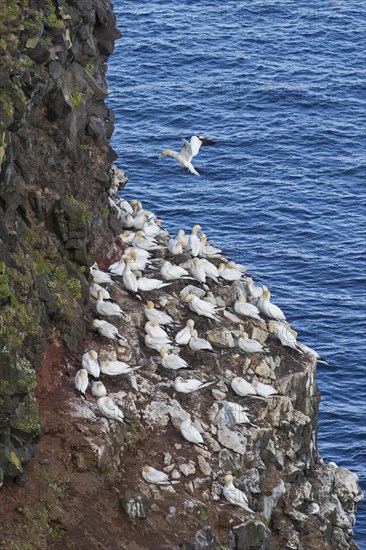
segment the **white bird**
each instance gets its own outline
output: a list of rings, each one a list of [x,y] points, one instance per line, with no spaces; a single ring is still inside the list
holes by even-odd
[[[179,345],[186,345],[189,343],[191,336],[191,328],[192,330],[194,326],[194,322],[192,319],[188,319],[184,328],[176,334],[175,338],[175,342]]]
[[[154,302],[149,300],[144,308],[145,315],[148,321],[157,323],[160,325],[169,325],[174,324],[173,318],[164,312],[157,310],[154,306]]]
[[[298,348],[296,337],[293,332],[289,326],[283,323],[276,321],[270,320],[268,323],[268,328],[269,332],[274,334],[280,340],[282,345],[296,349],[301,353],[303,352]]]
[[[165,261],[161,267],[160,272],[163,278],[167,281],[171,281],[179,279],[190,279],[188,271],[179,266],[171,264],[169,261]]]
[[[271,292],[267,289],[263,291],[263,294],[258,303],[258,307],[260,311],[268,317],[273,319],[286,321],[286,317],[280,308],[274,304],[270,303]]]
[[[316,358],[319,363],[321,363],[328,364],[326,360],[320,356],[318,352],[301,342],[297,342],[298,348],[304,353],[309,354]]]
[[[173,370],[177,370],[183,368],[188,368],[188,365],[186,361],[178,355],[173,353],[168,354],[168,350],[166,347],[162,347],[160,351],[161,361],[161,365],[168,369]]]
[[[136,233],[125,230],[127,231],[125,231],[119,235],[119,237],[123,243],[127,244],[131,244],[133,241],[135,237],[135,234]]]
[[[208,243],[207,236],[204,234],[202,234],[201,237],[199,256],[203,257],[207,256],[212,257],[220,257],[220,256],[222,252],[221,250],[214,247]]]
[[[176,238],[172,238],[174,239],[169,239],[168,244],[168,249],[170,253],[174,255],[178,255],[183,253],[183,250],[186,246],[186,242],[182,240],[176,240]]]
[[[109,272],[117,276],[122,276],[125,268],[125,263],[124,259],[122,259],[116,262],[115,262],[109,266],[108,271]]]
[[[186,250],[194,257],[198,256],[200,251],[201,245],[201,241],[199,237],[198,238],[197,233],[201,231],[201,226],[199,225],[195,225],[192,229],[187,241]]]
[[[251,384],[240,377],[234,377],[231,382],[231,386],[234,392],[238,395],[242,397],[251,396],[256,396],[257,394],[256,390],[255,389]]]
[[[173,283],[164,283],[163,281],[156,279],[152,278],[140,277],[137,281],[138,290],[143,291],[151,291],[158,290],[166,286],[168,286]]]
[[[98,284],[94,282],[93,281],[90,285],[89,292],[90,290],[90,294],[93,298],[98,299],[98,292],[101,291],[102,291],[104,300],[108,300],[110,299],[110,295],[108,291]]]
[[[147,238],[152,238],[157,237],[161,232],[162,234],[162,230],[160,226],[160,221],[148,220],[143,224],[142,229],[143,232]]]
[[[201,260],[203,268],[207,277],[211,278],[213,280],[217,283],[220,281],[218,281],[219,273],[217,267],[212,263],[206,259],[204,258]]]
[[[249,339],[248,336],[247,332],[242,332],[241,335],[238,340],[238,345],[241,350],[247,353],[264,353],[268,350],[258,341],[253,339]]]
[[[119,219],[124,229],[131,229],[135,228],[135,224],[133,216],[129,213],[125,212],[121,212],[123,213],[119,216]]]
[[[98,397],[103,397],[107,395],[107,391],[104,385],[101,381],[94,381],[92,385],[92,389],[91,391],[93,396]]]
[[[154,350],[160,353],[161,349],[164,347],[167,349],[172,349],[171,341],[168,340],[164,338],[153,338],[147,334],[146,334],[144,338],[145,345],[149,348]]]
[[[262,383],[256,380],[252,380],[252,385],[255,390],[259,396],[266,398],[266,397],[277,396],[279,395],[276,389],[271,386],[267,384]]]
[[[82,368],[76,373],[75,380],[75,386],[79,394],[85,399],[86,399],[86,397],[85,393],[88,387],[89,382],[88,379],[88,372],[86,369]]]
[[[135,229],[140,230],[142,230],[142,228],[148,219],[149,217],[149,213],[145,211],[140,211],[136,217],[134,219],[134,225]]]
[[[100,375],[100,367],[98,361],[98,355],[96,351],[95,350],[91,350],[83,354],[82,359],[82,366],[94,379],[98,380]]]
[[[135,274],[131,271],[131,259],[127,257],[125,260],[125,269],[124,269],[122,277],[123,283],[126,289],[135,294],[138,292],[138,287],[137,278]]]
[[[106,321],[102,320],[94,319],[92,323],[93,327],[103,336],[109,339],[120,342],[127,343],[126,339],[120,335],[118,329],[112,324]]]
[[[192,423],[189,417],[182,421],[180,425],[180,430],[183,437],[188,441],[197,445],[201,447],[206,448],[202,436]]]
[[[116,404],[113,399],[107,396],[103,396],[97,400],[97,404],[98,408],[103,415],[107,418],[115,420],[123,423],[126,422],[128,423],[128,420],[125,419],[122,411]]]
[[[216,307],[214,304],[205,301],[192,294],[188,294],[185,298],[184,301],[188,303],[190,309],[199,315],[207,317],[215,320],[219,320],[215,314],[217,313]]]
[[[131,205],[126,200],[122,198],[118,198],[118,204],[120,208],[124,210],[128,213],[132,215],[133,213],[133,209]]]
[[[145,465],[142,469],[142,476],[147,482],[160,485],[171,485],[179,483],[179,480],[170,480],[167,474],[152,467]]]
[[[100,270],[97,263],[95,263],[90,267],[90,271],[93,278],[93,281],[98,284],[102,284],[111,283],[113,282],[112,279],[111,275]]]
[[[233,268],[233,263],[229,262],[225,265],[224,263],[220,263],[218,270],[219,276],[225,280],[229,281],[233,281],[240,280],[242,277],[242,272],[234,267]]]
[[[131,366],[121,361],[109,361],[107,360],[100,363],[100,367],[101,373],[112,376],[115,376],[124,374],[128,374],[138,369],[142,368],[142,366]]]
[[[252,278],[251,277],[247,277],[246,279],[247,293],[251,299],[252,301],[256,303],[262,296],[263,292],[263,288],[255,286]]]
[[[225,484],[223,488],[223,494],[228,502],[241,508],[250,513],[256,513],[249,508],[248,500],[245,493],[236,488],[233,484],[233,476],[227,474],[224,478],[224,482]]]
[[[169,341],[170,339],[166,331],[158,325],[158,323],[154,321],[149,321],[144,325],[145,331],[146,333],[153,338],[164,338]]]
[[[163,249],[163,247],[157,244],[157,243],[153,238],[147,237],[146,237],[142,231],[137,231],[133,240],[133,245],[145,250],[149,251],[154,250],[159,250]]]
[[[211,345],[207,340],[202,338],[198,338],[198,334],[196,330],[195,329],[191,329],[191,337],[189,343],[189,347],[194,351],[213,351],[213,349]]]
[[[98,291],[98,299],[96,303],[96,309],[99,314],[103,316],[111,316],[120,317],[125,316],[123,311],[118,304],[112,302],[104,301],[103,299],[103,295],[102,291]]]
[[[248,303],[244,295],[241,294],[234,304],[234,311],[238,314],[247,317],[253,318],[258,320],[262,320],[259,314],[259,310],[258,309],[255,305]]]
[[[206,272],[201,259],[197,258],[194,258],[191,265],[191,274],[193,275],[194,279],[203,284],[207,283],[206,282]]]
[[[188,394],[196,391],[203,388],[211,385],[215,383],[214,381],[207,382],[203,382],[197,379],[187,379],[185,380],[179,376],[175,378],[174,384],[175,390],[180,393]]]
[[[166,156],[170,156],[176,160],[186,168],[191,173],[199,177],[199,174],[191,162],[193,157],[197,156],[200,149],[201,145],[214,145],[215,142],[207,139],[202,136],[192,136],[190,142],[183,138],[183,148],[179,153],[175,151],[169,149],[165,149],[162,153],[159,158]]]

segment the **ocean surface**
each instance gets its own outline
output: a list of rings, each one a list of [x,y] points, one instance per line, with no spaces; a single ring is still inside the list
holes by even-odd
[[[365,3],[357,0],[313,2],[308,0],[223,2],[157,0],[118,2],[114,3],[122,36],[109,63],[110,104],[116,114],[116,128],[112,143],[119,156],[117,165],[128,173],[129,181],[124,196],[142,200],[145,207],[161,217],[170,233],[199,223],[215,245],[219,245],[230,257],[245,264],[257,282],[265,283],[275,295],[273,301],[283,308],[302,341],[316,349],[330,364],[319,364],[317,377],[322,396],[319,421],[319,446],[322,457],[357,473],[365,491],[365,426],[366,422],[365,277]],[[196,134],[206,135],[217,142],[216,146],[202,148],[194,163],[201,177],[180,172],[180,167],[172,158],[157,159],[163,149],[181,150],[181,138]],[[362,504],[357,515],[356,539],[362,550],[366,549],[366,505]]]

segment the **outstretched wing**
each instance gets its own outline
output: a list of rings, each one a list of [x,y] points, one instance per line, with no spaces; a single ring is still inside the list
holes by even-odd
[[[197,155],[199,151],[201,146],[211,146],[217,144],[214,141],[209,139],[202,136],[192,136],[190,143],[192,151],[192,156],[196,156]]]
[[[179,154],[180,154],[180,156],[184,158],[187,162],[191,162],[192,157],[195,156],[192,151],[191,143],[190,143],[185,139],[183,137],[182,141],[183,143],[183,147]]]

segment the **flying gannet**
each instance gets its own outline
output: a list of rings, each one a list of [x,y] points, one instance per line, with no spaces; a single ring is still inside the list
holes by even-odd
[[[175,159],[187,169],[191,173],[197,176],[201,175],[196,171],[191,162],[193,157],[197,156],[201,146],[215,145],[215,142],[206,138],[202,136],[192,136],[190,142],[183,138],[183,148],[179,153],[175,151],[169,149],[165,149],[162,153],[159,158],[163,158],[165,156],[169,156]]]

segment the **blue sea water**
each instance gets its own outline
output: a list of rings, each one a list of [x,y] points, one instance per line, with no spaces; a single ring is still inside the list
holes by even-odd
[[[319,448],[323,457],[357,473],[365,491],[365,397],[365,206],[365,3],[355,0],[314,2],[310,0],[222,1],[131,0],[114,2],[122,37],[109,64],[110,105],[116,113],[116,128],[112,143],[119,156],[118,165],[130,175],[125,197],[142,199],[144,206],[158,214],[171,232],[200,223],[213,243],[220,245],[229,256],[245,264],[255,279],[268,285],[275,295],[274,301],[284,310],[303,341],[317,350],[330,364],[319,364],[317,380],[322,394],[319,423]],[[181,173],[178,163],[168,158],[157,160],[163,148],[180,149],[180,138],[202,133],[218,142],[215,147],[202,148],[194,163],[201,177]],[[362,504],[357,515],[356,540],[362,549],[366,548],[366,506]]]

